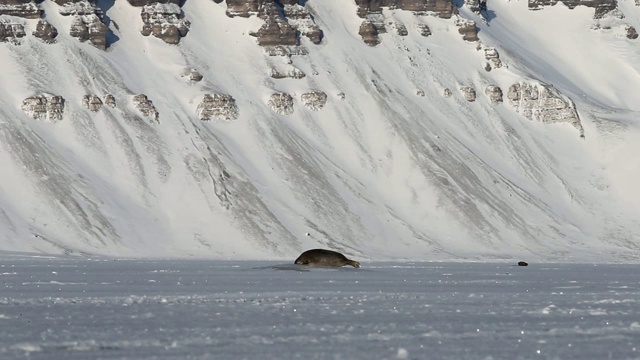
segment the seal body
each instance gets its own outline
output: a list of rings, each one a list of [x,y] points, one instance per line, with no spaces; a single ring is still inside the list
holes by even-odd
[[[353,266],[355,268],[359,268],[360,266],[359,262],[349,259],[339,252],[323,249],[314,249],[303,252],[295,261],[294,264],[305,265],[311,265],[334,266],[339,267],[347,265]]]

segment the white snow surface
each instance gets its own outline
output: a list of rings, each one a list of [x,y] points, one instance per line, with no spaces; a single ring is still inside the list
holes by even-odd
[[[156,260],[29,256],[0,254],[0,359],[444,359],[640,359],[640,285],[637,264],[532,264],[520,268],[512,263],[437,262],[363,262],[361,269],[312,267],[274,261]]]
[[[25,20],[27,35],[19,45],[0,43],[0,251],[151,257],[198,257],[228,259],[288,259],[311,247],[326,247],[371,260],[531,259],[549,261],[637,262],[640,254],[639,130],[640,46],[623,35],[626,24],[640,28],[640,8],[631,0],[618,1],[624,20],[610,16],[594,21],[592,9],[580,6],[572,10],[561,4],[530,12],[525,0],[492,1],[487,25],[463,5],[459,15],[478,22],[480,43],[463,42],[453,19],[444,19],[398,10],[383,10],[388,21],[404,23],[409,33],[405,38],[392,31],[381,35],[381,45],[371,48],[361,40],[355,2],[342,0],[308,0],[305,5],[325,35],[318,46],[302,37],[302,45],[309,54],[286,57],[268,56],[249,33],[260,28],[262,19],[225,16],[226,3],[187,0],[181,9],[192,27],[177,47],[141,34],[140,10],[121,0],[99,2],[111,31],[108,51],[100,51],[67,35],[72,19],[61,15],[55,2],[43,1],[48,21],[59,29],[57,44],[47,45],[31,35],[38,20]],[[492,104],[483,91],[489,85],[498,85],[505,92],[516,82],[547,82],[575,103],[583,125],[585,138],[570,124],[544,124],[526,119],[507,103]],[[41,94],[65,97],[64,119],[54,124],[33,120],[19,108],[25,98]],[[199,121],[196,110],[204,94],[227,94],[236,99],[239,116],[236,121]],[[118,106],[94,113],[82,107],[82,96],[114,94]],[[293,114],[277,114],[266,105],[270,97],[275,92],[289,93],[295,101]],[[146,94],[159,113],[158,124],[141,115],[131,102],[135,94]],[[299,96],[312,90],[327,93],[327,103],[319,112],[304,107]],[[272,68],[300,68],[307,75],[302,79],[271,79]],[[485,72],[485,47],[496,48],[505,66]],[[202,82],[192,83],[180,75],[189,67],[204,75]],[[471,103],[464,100],[459,87],[474,86],[479,98]],[[422,37],[418,26],[427,23],[434,35]],[[442,95],[445,87],[454,93],[449,99]]]

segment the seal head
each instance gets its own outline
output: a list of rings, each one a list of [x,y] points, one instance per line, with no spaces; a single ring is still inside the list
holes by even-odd
[[[335,251],[323,249],[313,249],[304,252],[295,260],[294,264],[305,265],[311,265],[334,266],[339,267],[347,265],[353,266],[355,268],[360,268],[360,263],[356,261],[348,259],[347,257],[340,253]]]

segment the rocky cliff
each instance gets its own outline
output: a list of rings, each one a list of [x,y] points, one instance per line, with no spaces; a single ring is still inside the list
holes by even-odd
[[[528,5],[530,9],[535,10],[540,9],[545,6],[552,6],[560,2],[562,3],[571,9],[575,8],[577,6],[584,6],[594,8],[595,12],[594,17],[596,18],[600,18],[606,14],[617,8],[617,0],[528,0]]]
[[[141,12],[141,16],[144,24],[141,31],[142,35],[147,36],[152,35],[160,39],[169,44],[178,44],[181,38],[185,37],[189,30],[190,22],[184,18],[184,15],[178,5],[171,3],[167,4],[153,3],[148,5],[144,5]]]
[[[0,15],[15,16],[30,19],[35,19],[40,18],[42,12],[34,0],[5,0],[0,2]]]

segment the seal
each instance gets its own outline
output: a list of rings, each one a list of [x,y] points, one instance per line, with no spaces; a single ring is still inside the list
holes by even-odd
[[[528,266],[528,263],[524,261],[519,261],[518,264],[518,266]]]
[[[323,249],[312,249],[304,252],[295,260],[294,264],[305,265],[313,265],[334,266],[339,267],[347,265],[353,266],[355,268],[360,268],[360,263],[356,261],[348,259],[347,257],[340,253],[335,251]]]

